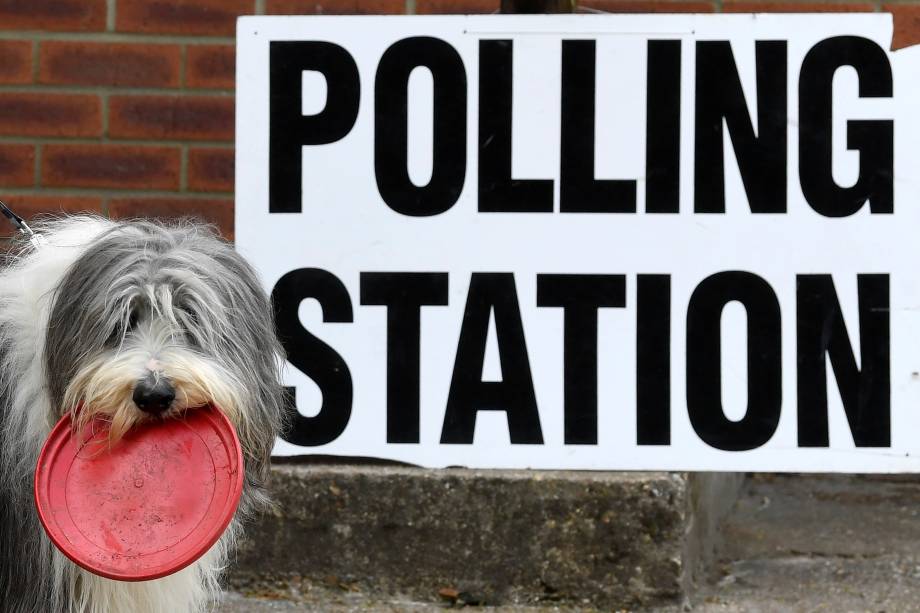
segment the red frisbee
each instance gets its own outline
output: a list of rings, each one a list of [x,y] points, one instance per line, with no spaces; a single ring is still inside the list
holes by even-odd
[[[230,523],[238,505],[243,487],[243,464],[240,444],[234,429],[222,412],[212,406],[189,411],[183,419],[151,422],[134,427],[117,443],[109,448],[104,422],[98,420],[88,425],[82,438],[73,433],[69,415],[58,421],[39,455],[35,476],[35,500],[40,520],[53,543],[71,560],[88,571],[107,578],[128,581],[152,580],[177,572],[203,555],[218,539]]]

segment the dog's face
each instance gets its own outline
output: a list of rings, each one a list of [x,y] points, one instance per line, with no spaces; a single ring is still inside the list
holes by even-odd
[[[174,418],[211,402],[220,408],[236,426],[248,462],[247,470],[263,469],[280,424],[279,346],[274,334],[269,303],[251,268],[230,247],[202,227],[191,225],[168,227],[148,222],[137,222],[119,225],[96,240],[70,268],[54,295],[45,346],[47,380],[54,409],[61,413],[72,411],[78,427],[96,417],[110,422],[110,438],[114,442],[138,422]]]

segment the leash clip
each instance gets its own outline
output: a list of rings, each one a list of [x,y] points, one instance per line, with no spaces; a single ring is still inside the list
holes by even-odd
[[[14,213],[7,205],[0,201],[0,210],[10,221],[17,229],[20,233],[27,237],[32,246],[37,249],[48,243],[42,235],[34,232],[23,219]]]

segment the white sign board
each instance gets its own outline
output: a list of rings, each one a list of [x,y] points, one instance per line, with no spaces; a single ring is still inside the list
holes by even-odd
[[[245,17],[238,25],[236,238],[239,251],[255,265],[275,299],[278,329],[287,351],[286,380],[296,412],[292,430],[275,446],[277,455],[318,454],[383,458],[427,466],[617,469],[901,472],[920,469],[920,58],[913,48],[890,53],[891,17],[872,15],[312,17]]]

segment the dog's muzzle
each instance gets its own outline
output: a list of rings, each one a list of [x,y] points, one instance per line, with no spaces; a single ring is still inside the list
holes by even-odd
[[[153,415],[158,415],[168,410],[176,396],[175,389],[167,377],[163,376],[156,376],[152,372],[136,382],[132,398],[134,403],[140,410]]]

